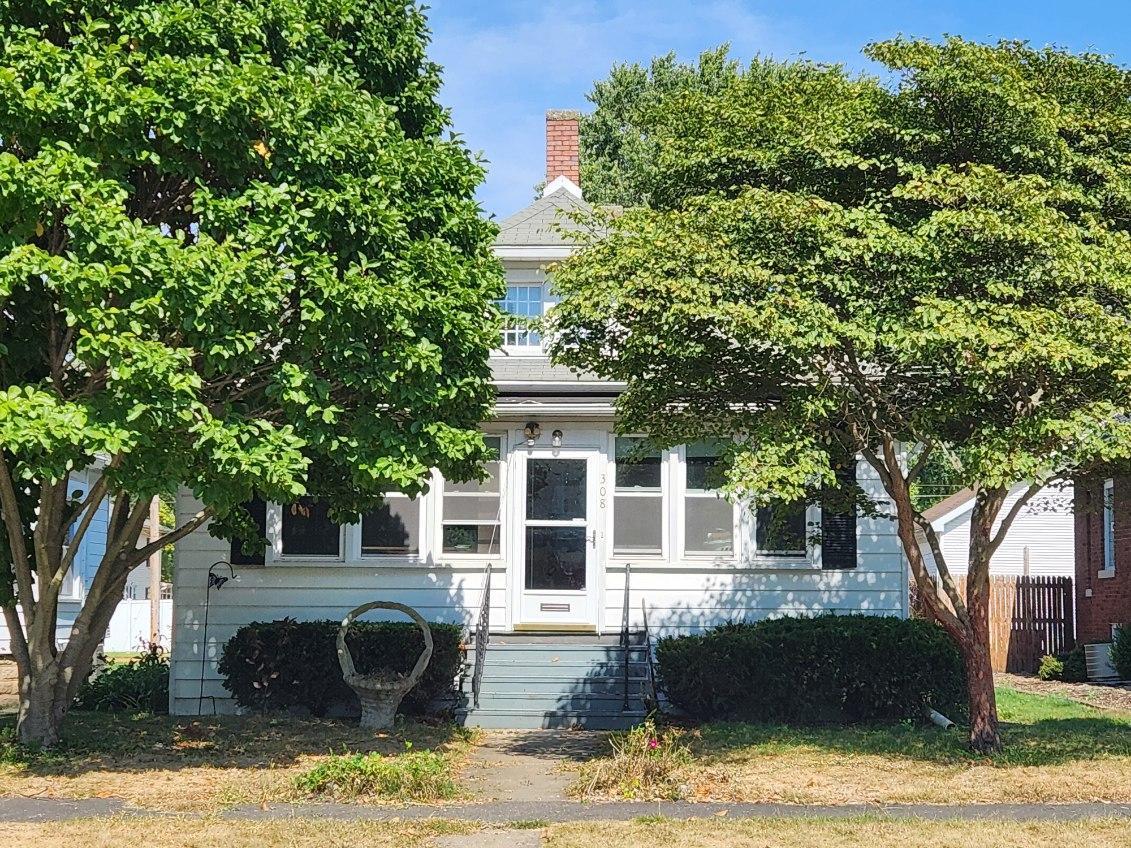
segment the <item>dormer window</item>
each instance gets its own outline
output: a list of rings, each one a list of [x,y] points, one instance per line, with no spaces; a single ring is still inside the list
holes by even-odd
[[[544,287],[542,283],[534,284],[521,284],[508,284],[506,297],[498,303],[500,310],[507,314],[526,319],[542,317],[544,305]],[[541,348],[541,335],[523,326],[518,322],[506,322],[504,326],[502,340],[503,347],[528,347]]]

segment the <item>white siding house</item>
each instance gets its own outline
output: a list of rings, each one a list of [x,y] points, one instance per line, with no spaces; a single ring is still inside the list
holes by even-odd
[[[1036,494],[1018,514],[1001,545],[992,557],[990,570],[992,575],[1073,577],[1074,571],[1074,522],[1072,485],[1062,487],[1047,487]],[[944,558],[951,573],[959,576],[967,572],[973,494],[972,490],[964,490],[940,502],[924,512],[939,537]],[[1027,488],[1026,483],[1013,487],[1003,506],[995,530],[1000,524],[1000,516],[1004,516]],[[920,545],[931,573],[936,573],[934,559],[924,537],[920,534]]]
[[[413,605],[429,620],[476,624],[487,568],[491,569],[490,631],[499,634],[590,634],[594,640],[621,631],[627,578],[631,627],[639,628],[646,611],[652,633],[690,633],[730,620],[831,611],[903,616],[907,611],[907,570],[891,520],[861,516],[855,521],[849,562],[826,555],[808,540],[822,520],[819,508],[795,517],[792,544],[770,544],[750,511],[727,503],[703,485],[704,470],[712,461],[711,447],[693,444],[642,457],[631,439],[617,436],[613,405],[621,386],[551,365],[536,334],[512,328],[491,363],[498,394],[494,417],[481,426],[497,445],[499,458],[485,484],[451,484],[435,473],[428,492],[414,501],[391,495],[384,509],[356,527],[311,529],[318,517],[308,507],[266,506],[263,519],[269,545],[261,563],[234,565],[235,579],[208,591],[210,567],[223,577],[233,556],[229,544],[200,529],[177,544],[171,708],[177,714],[233,710],[214,665],[220,649],[242,624],[283,618],[340,619],[348,609],[377,598]],[[555,301],[546,267],[573,249],[558,227],[570,225],[561,213],[586,208],[575,181],[549,165],[547,194],[502,223],[495,250],[505,268],[509,291],[502,305],[513,314],[539,315]],[[858,462],[858,481],[880,501],[884,495],[871,467]],[[200,504],[183,492],[178,503],[179,521],[197,512]]]

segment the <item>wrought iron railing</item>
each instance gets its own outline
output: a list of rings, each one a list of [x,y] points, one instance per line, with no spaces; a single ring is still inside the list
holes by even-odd
[[[624,589],[622,619],[621,643],[623,658],[623,698],[622,711],[627,712],[630,708],[629,682],[630,670],[630,642],[631,638],[630,623],[630,601],[631,563],[625,563]]]
[[[480,608],[475,630],[474,641],[474,663],[472,681],[473,704],[475,708],[479,707],[480,692],[489,638],[491,578],[492,567],[489,563],[485,570]]]
[[[647,675],[646,680],[647,691],[645,698],[645,707],[648,712],[653,712],[659,709],[659,700],[656,683],[651,635],[649,626],[647,609],[645,601],[641,599],[643,645],[645,653]]]

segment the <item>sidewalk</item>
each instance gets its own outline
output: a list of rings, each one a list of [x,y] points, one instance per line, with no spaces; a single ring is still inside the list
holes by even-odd
[[[865,805],[818,806],[814,805],[696,803],[684,802],[611,802],[589,803],[553,800],[509,800],[493,802],[452,805],[376,806],[324,803],[270,805],[266,810],[258,807],[237,807],[220,814],[223,818],[252,821],[298,818],[323,818],[344,821],[423,820],[427,819],[472,821],[496,824],[524,821],[568,822],[581,821],[627,821],[643,816],[663,816],[680,819],[726,816],[730,818],[797,818],[840,819],[866,817],[899,819],[1016,821],[1020,822],[1051,821],[1058,822],[1102,818],[1131,819],[1131,804],[1076,803],[1072,804]],[[62,800],[58,799],[2,798],[0,802],[0,822],[48,822],[117,815],[171,815],[136,809],[114,799]]]

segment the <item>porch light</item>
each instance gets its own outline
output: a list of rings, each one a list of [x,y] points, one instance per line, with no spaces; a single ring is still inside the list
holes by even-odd
[[[556,429],[552,432],[551,441],[552,446],[556,448],[562,446],[563,437],[563,433],[561,429]]]
[[[527,446],[534,446],[541,433],[541,429],[538,422],[528,422],[525,426],[523,431]]]

